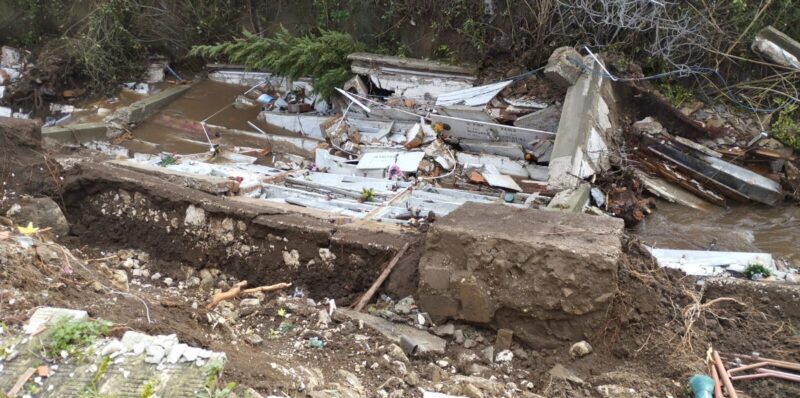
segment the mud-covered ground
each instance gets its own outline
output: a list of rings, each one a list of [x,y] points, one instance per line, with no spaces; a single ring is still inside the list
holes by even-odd
[[[697,284],[693,279],[659,270],[631,244],[628,260],[621,264],[619,292],[602,328],[586,338],[594,352],[579,359],[569,355],[570,341],[554,350],[533,350],[514,343],[510,362],[488,362],[485,350],[494,344],[495,332],[458,324],[454,325],[454,333],[431,327],[449,341],[445,354],[405,359],[385,338],[366,327],[340,317],[325,317],[330,305],[325,297],[295,297],[292,289],[260,296],[236,298],[210,311],[204,308],[214,289],[226,290],[239,279],[200,264],[167,264],[139,250],[106,250],[101,247],[79,246],[68,238],[64,245],[44,244],[22,249],[13,237],[0,241],[0,321],[14,329],[19,328],[38,306],[55,306],[87,310],[92,317],[110,320],[119,326],[113,330],[140,330],[152,334],[176,334],[183,342],[227,353],[228,358],[223,381],[234,381],[265,394],[301,396],[315,389],[331,389],[354,396],[377,396],[381,390],[393,396],[421,396],[421,389],[460,395],[474,387],[485,396],[585,396],[686,397],[686,381],[693,373],[705,373],[704,354],[709,345],[726,354],[753,354],[795,361],[800,360],[798,289],[743,282]],[[800,389],[795,383],[770,381],[742,381],[735,386],[751,396],[800,396]],[[378,300],[378,308],[404,322],[413,323],[415,308],[398,297],[388,304],[385,297]],[[145,301],[152,323],[148,321],[144,302],[112,292],[126,291]],[[321,349],[310,346],[314,338],[325,343]],[[567,371],[552,372],[559,364]]]

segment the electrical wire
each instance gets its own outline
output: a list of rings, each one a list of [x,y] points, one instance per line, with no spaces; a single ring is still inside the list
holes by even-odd
[[[719,79],[723,87],[723,94],[732,102],[740,108],[757,113],[773,113],[779,111],[795,102],[800,102],[800,94],[795,86],[795,96],[780,92],[776,90],[770,90],[788,98],[788,101],[775,108],[757,108],[743,102],[736,97],[726,79],[720,74],[718,70],[701,66],[686,66],[680,67],[675,70],[652,75],[639,77],[619,77],[615,76],[608,71],[600,60],[589,50],[586,45],[584,48],[600,66],[603,71],[598,71],[590,67],[581,61],[567,56],[568,61],[578,67],[585,72],[615,81],[624,82],[629,82],[653,80],[660,79],[671,76],[686,77],[693,75],[712,75]]]

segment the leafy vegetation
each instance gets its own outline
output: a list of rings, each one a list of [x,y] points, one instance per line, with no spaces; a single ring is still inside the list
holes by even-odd
[[[364,50],[364,45],[354,40],[349,34],[325,30],[316,35],[293,36],[285,28],[271,37],[264,37],[245,31],[242,36],[231,41],[212,45],[194,46],[189,54],[214,59],[225,59],[229,62],[245,65],[248,69],[267,70],[294,79],[310,77],[316,92],[326,98],[334,94],[334,88],[340,86],[350,78],[348,54]]]
[[[151,398],[154,396],[155,390],[156,380],[155,378],[151,378],[143,385],[141,390],[139,393],[139,398]]]
[[[771,276],[771,272],[769,268],[768,268],[762,264],[758,263],[750,263],[745,267],[744,274],[747,278],[752,279],[756,275],[760,275],[765,278]]]
[[[109,395],[98,392],[98,384],[107,371],[110,360],[110,356],[104,356],[97,370],[90,381],[90,385],[86,387],[84,391],[79,395],[79,398],[111,398]]]
[[[800,123],[797,122],[800,120],[800,112],[798,112],[798,103],[793,103],[785,106],[783,108],[778,114],[777,119],[772,123],[771,128],[772,135],[777,139],[796,150],[800,150]]]
[[[136,11],[128,0],[106,0],[98,3],[88,16],[85,23],[78,26],[78,32],[67,32],[61,38],[50,43],[50,51],[64,55],[67,74],[85,81],[86,87],[92,91],[110,93],[116,90],[121,83],[141,75],[144,69],[144,48],[138,39],[132,32],[134,15]]]
[[[46,346],[46,355],[50,358],[57,358],[60,354],[63,351],[73,356],[80,356],[81,350],[95,341],[97,337],[102,336],[108,333],[110,324],[109,322],[100,320],[92,321],[77,321],[64,318],[56,323],[52,328],[52,333],[50,337],[49,342]]]
[[[659,87],[661,92],[675,107],[679,107],[694,102],[695,98],[692,92],[683,86],[674,83],[664,82]]]
[[[359,198],[361,202],[368,202],[374,200],[375,194],[373,189],[371,188],[363,188],[361,192],[360,198]]]

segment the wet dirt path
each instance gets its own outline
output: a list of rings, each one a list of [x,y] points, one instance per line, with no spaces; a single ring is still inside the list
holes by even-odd
[[[717,208],[712,212],[702,212],[683,206],[659,201],[657,209],[633,230],[634,234],[647,243],[662,248],[702,250],[767,252],[772,254],[776,259],[785,258],[795,267],[800,267],[800,206],[788,204],[772,207],[756,205],[739,206],[728,209]]]

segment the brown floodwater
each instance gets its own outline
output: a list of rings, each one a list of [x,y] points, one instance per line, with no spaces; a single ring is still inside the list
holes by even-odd
[[[236,97],[249,88],[207,80],[201,80],[155,115],[139,125],[132,131],[134,140],[124,143],[131,151],[153,153],[163,151],[183,154],[203,152],[209,150],[205,137],[191,134],[161,125],[153,121],[161,114],[197,121],[205,120],[207,124],[258,133],[247,122],[251,122],[268,133],[282,133],[277,129],[257,120],[260,108],[238,109],[232,106]],[[236,144],[225,139],[211,136],[213,143]]]
[[[659,200],[658,208],[634,229],[633,233],[647,244],[661,248],[701,250],[750,251],[767,252],[778,258],[784,258],[796,267],[800,266],[800,207],[787,205],[771,207],[756,205],[738,206],[726,209],[716,207],[710,212],[704,212]],[[163,109],[159,113],[199,121],[206,119],[207,123],[234,129],[256,132],[247,122],[252,122],[263,130],[273,134],[287,134],[256,119],[260,108],[244,109],[235,109],[232,104],[237,95],[242,94],[246,87],[204,80],[197,83],[182,96]],[[164,151],[186,154],[204,152],[209,150],[204,137],[200,137],[157,124],[151,118],[133,130],[134,140],[124,143],[131,151],[153,153]],[[214,142],[235,145],[240,137],[211,137]]]
[[[783,205],[771,207],[759,205],[740,205],[728,209],[718,208],[711,212],[703,212],[679,205],[659,201],[657,209],[642,222],[633,229],[634,234],[646,243],[661,248],[703,250],[737,251],[766,252],[772,254],[776,259],[783,258],[795,267],[800,266],[800,206],[792,205]]]

